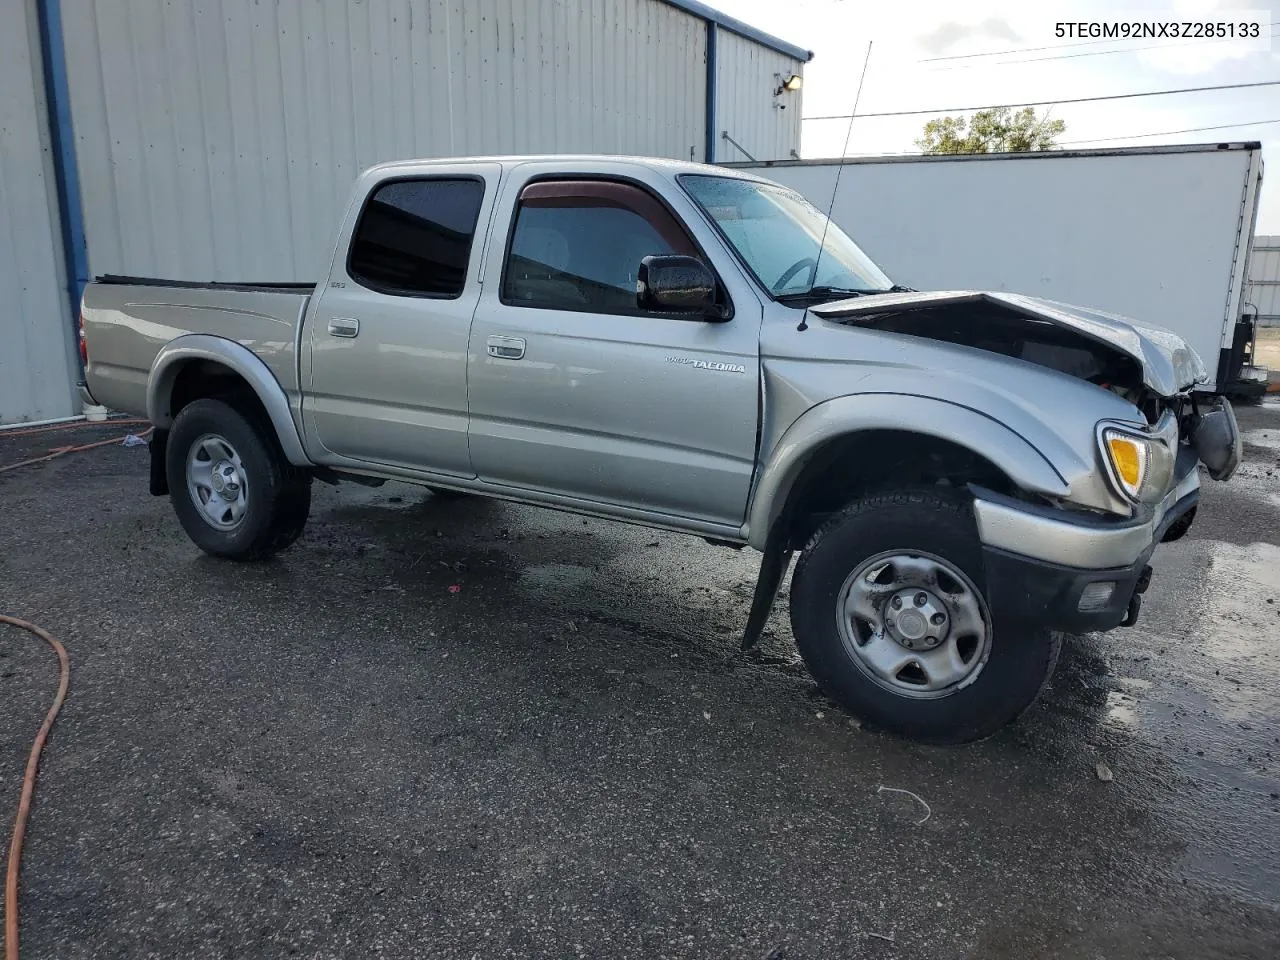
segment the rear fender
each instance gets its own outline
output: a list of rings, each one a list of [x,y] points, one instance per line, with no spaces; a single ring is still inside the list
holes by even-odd
[[[203,334],[189,334],[174,339],[161,348],[151,368],[147,386],[147,410],[149,419],[160,430],[168,430],[172,423],[171,400],[175,380],[180,370],[190,361],[210,361],[226,367],[241,377],[260,400],[274,428],[284,454],[290,463],[300,467],[310,465],[284,390],[267,365],[250,350],[241,344],[224,338]]]

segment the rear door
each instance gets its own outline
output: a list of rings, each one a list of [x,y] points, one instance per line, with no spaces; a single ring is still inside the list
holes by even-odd
[[[688,212],[681,215],[671,182],[666,180],[667,200],[661,198],[662,181],[645,183],[616,176],[541,174],[539,164],[520,166],[504,189],[487,258],[485,286],[472,327],[470,355],[471,456],[482,480],[638,511],[736,526],[743,520],[754,465],[758,412],[760,303],[716,244],[698,240]],[[701,256],[721,278],[721,294],[735,313],[726,323],[642,313],[636,306],[636,272],[644,255],[672,253]],[[723,259],[706,256],[713,248]]]
[[[431,165],[422,167],[425,172],[382,180],[371,188],[361,210],[347,221],[327,286],[322,288],[304,333],[310,348],[310,378],[305,381],[303,409],[309,430],[328,453],[327,462],[353,460],[460,477],[474,477],[467,447],[467,349],[470,323],[479,297],[477,233],[483,234],[501,171],[499,164]]]

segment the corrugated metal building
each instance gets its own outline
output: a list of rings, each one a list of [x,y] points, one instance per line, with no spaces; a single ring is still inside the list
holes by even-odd
[[[78,370],[74,353],[54,168],[45,82],[42,69],[40,25],[33,4],[0,1],[0,422],[53,418],[73,413],[72,385]]]
[[[1280,235],[1259,235],[1254,238],[1248,269],[1249,284],[1246,289],[1246,301],[1257,311],[1257,321],[1260,326],[1280,327]]]
[[[692,0],[3,0],[0,8],[0,212],[11,228],[0,232],[0,298],[19,309],[0,313],[0,422],[46,419],[75,413],[72,305],[87,278],[108,272],[193,280],[313,280],[322,274],[350,184],[360,170],[378,161],[412,157],[543,152],[629,153],[705,160],[792,157],[799,146],[801,92],[782,88],[788,77],[800,74],[810,54]]]

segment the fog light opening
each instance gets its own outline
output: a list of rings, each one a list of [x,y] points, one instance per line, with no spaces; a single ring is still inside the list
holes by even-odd
[[[1078,611],[1083,613],[1096,612],[1105,608],[1113,596],[1117,583],[1113,581],[1102,581],[1088,584],[1081,593],[1078,605]]]

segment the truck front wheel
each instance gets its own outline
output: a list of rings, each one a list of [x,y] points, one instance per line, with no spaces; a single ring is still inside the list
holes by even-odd
[[[263,559],[292,544],[302,532],[309,513],[311,494],[311,476],[288,463],[270,430],[223,401],[200,398],[183,407],[175,419],[167,441],[166,470],[171,500],[183,529],[197,546],[214,556],[243,561]]]
[[[838,512],[811,537],[798,562],[791,587],[791,621],[799,650],[818,683],[843,706],[880,728],[914,739],[937,743],[961,743],[985,737],[1026,710],[1051,676],[1061,646],[1061,634],[994,619],[984,594],[985,579],[981,550],[968,500],[941,488],[923,488],[863,498]]]

